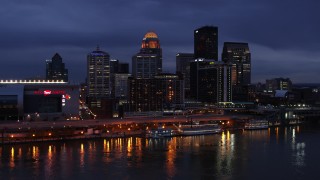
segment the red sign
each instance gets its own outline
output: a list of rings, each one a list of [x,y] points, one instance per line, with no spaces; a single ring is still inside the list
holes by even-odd
[[[66,94],[65,98],[68,100],[72,99],[70,98],[72,97],[68,94]]]
[[[45,95],[50,95],[51,94],[51,90],[44,90],[43,93]]]
[[[63,95],[67,93],[63,90],[43,90],[45,91],[37,90],[39,91],[34,91],[34,94],[37,95],[46,95],[44,96],[49,95]]]

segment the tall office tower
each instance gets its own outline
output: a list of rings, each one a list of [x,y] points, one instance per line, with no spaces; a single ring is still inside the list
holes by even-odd
[[[119,60],[115,59],[111,59],[110,62],[110,71],[111,75],[113,73],[118,73],[119,67]]]
[[[98,46],[97,49],[87,55],[87,76],[88,92],[88,96],[90,97],[94,97],[101,98],[99,97],[109,98],[110,96],[110,57],[108,53],[101,51]]]
[[[222,60],[227,63],[231,63],[232,65],[232,84],[233,100],[236,101],[248,101],[249,99],[248,92],[249,94],[249,85],[251,82],[251,52],[250,54],[248,43],[229,42],[225,42],[224,45],[222,55]]]
[[[116,77],[123,77],[124,74],[128,75],[129,73],[129,64],[127,63],[120,63],[119,60],[115,59],[111,59],[110,62],[110,78],[111,96],[112,98],[116,98],[117,97],[116,93],[116,86],[117,81]]]
[[[158,74],[162,72],[162,50],[160,47],[160,43],[157,34],[153,32],[150,32],[146,33],[142,41],[140,52],[133,56],[132,59],[132,73],[134,78],[151,78]]]
[[[251,84],[251,52],[250,54],[248,43],[227,42],[224,43],[224,44],[222,56],[222,60],[225,62],[231,63],[232,65],[232,85],[247,85]]]
[[[210,26],[205,26],[198,29],[194,30],[194,55],[195,59],[201,58],[202,59],[212,59],[216,61],[218,61],[218,27]]]
[[[207,103],[232,102],[231,79],[231,65],[223,62],[217,62],[213,60],[208,60],[202,61],[196,60],[195,62],[191,62],[190,67],[190,83],[191,97],[196,100],[202,102]]]
[[[183,76],[184,82],[184,86],[185,98],[189,99],[190,97],[190,62],[193,62],[194,60],[194,54],[190,53],[178,53],[176,56],[176,73],[178,74],[182,74]]]
[[[68,69],[65,68],[65,64],[62,62],[62,58],[57,52],[52,58],[51,60],[46,60],[46,80],[56,80],[66,82],[68,82]]]
[[[182,77],[175,74],[164,73],[156,75],[154,78],[148,79],[139,79],[129,78],[129,95],[128,99],[129,105],[129,111],[137,112],[156,111],[161,111],[169,109],[177,109],[182,108],[184,104],[183,81]]]

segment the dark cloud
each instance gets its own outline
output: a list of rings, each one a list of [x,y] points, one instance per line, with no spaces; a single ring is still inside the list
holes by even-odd
[[[224,41],[237,41],[248,42],[252,52],[253,76],[253,82],[262,81],[267,78],[282,76],[292,78],[293,82],[318,81],[312,78],[320,75],[316,67],[320,67],[319,49],[320,45],[320,26],[319,22],[320,14],[318,10],[320,3],[315,0],[297,1],[285,0],[281,1],[275,0],[239,0],[201,0],[197,1],[191,0],[138,0],[134,1],[122,0],[72,0],[68,1],[60,0],[49,1],[37,0],[30,1],[16,0],[2,0],[0,8],[0,78],[19,78],[37,76],[44,76],[45,66],[45,59],[51,58],[56,52],[60,53],[70,73],[70,78],[75,82],[84,81],[86,72],[86,55],[98,45],[112,57],[131,63],[131,58],[139,49],[143,35],[149,30],[154,30],[159,36],[163,51],[164,60],[163,65],[165,71],[174,72],[175,62],[175,54],[179,52],[193,52],[193,30],[204,25],[213,25],[219,27],[219,33],[220,55]]]

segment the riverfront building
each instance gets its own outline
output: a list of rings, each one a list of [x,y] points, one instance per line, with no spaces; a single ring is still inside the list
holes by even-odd
[[[175,74],[163,73],[165,74],[157,74],[154,78],[150,79],[141,79],[129,78],[129,95],[128,99],[129,105],[129,111],[134,112],[159,111],[169,110],[174,109],[180,109],[184,106],[184,102],[183,79],[182,77]]]
[[[25,85],[24,88],[23,103],[24,115],[24,119],[29,121],[52,120],[63,120],[67,119],[78,120],[79,118],[79,101],[80,91],[78,85]]]
[[[231,75],[232,79],[232,83],[233,101],[248,101],[249,99],[248,93],[249,91],[249,86],[251,83],[251,52],[250,54],[248,43],[230,42],[225,42],[224,44],[222,56],[222,61],[229,63],[232,65]]]
[[[191,96],[194,100],[199,101],[204,103],[215,104],[221,102],[232,102],[231,75],[231,65],[221,62],[217,62],[213,60],[206,60],[202,61],[196,60],[195,62],[191,62],[190,67],[190,82]]]
[[[248,43],[247,43],[226,42],[224,44],[222,56],[222,61],[233,64],[232,65],[232,85],[247,85],[251,84],[251,52],[250,54]]]

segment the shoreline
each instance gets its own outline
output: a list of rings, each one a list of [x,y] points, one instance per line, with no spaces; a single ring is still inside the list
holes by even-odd
[[[127,133],[123,132],[121,132],[116,133],[112,133],[114,134],[108,133],[95,134],[85,135],[76,135],[72,136],[56,137],[42,137],[32,138],[28,137],[16,139],[7,138],[6,140],[2,141],[1,137],[0,140],[0,146],[12,145],[23,144],[32,143],[53,142],[66,141],[83,140],[102,139],[123,138],[127,138],[134,137],[150,139],[158,139],[156,138],[151,138],[146,137],[144,132],[135,132]],[[294,124],[296,125],[276,126],[269,126],[268,128],[264,129],[245,130],[244,128],[226,128],[221,131],[221,132],[209,134],[189,135],[175,135],[168,137],[161,137],[164,138],[180,137],[195,136],[210,135],[217,134],[221,134],[226,131],[232,131],[230,132],[241,131],[249,131],[264,130],[268,130],[269,128],[286,127],[303,125],[307,125],[305,124]]]

